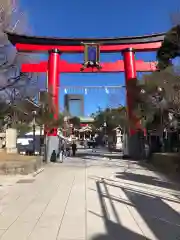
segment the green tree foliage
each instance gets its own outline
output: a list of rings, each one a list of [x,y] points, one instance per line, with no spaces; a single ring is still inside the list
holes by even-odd
[[[131,108],[134,112],[134,115],[137,116],[137,120],[140,120],[143,126],[150,126],[154,128],[161,125],[168,125],[168,113],[171,112],[179,116],[180,114],[180,76],[174,68],[172,64],[171,60],[180,55],[180,25],[176,25],[167,32],[161,47],[157,52],[158,67],[158,71],[149,74],[144,75],[142,79],[132,79],[132,81],[129,81],[127,86],[129,94],[133,100],[129,104]],[[133,122],[128,121],[126,111],[119,111],[119,109],[112,110],[106,109],[104,111],[100,110],[95,114],[95,125],[98,127],[102,127],[104,122],[107,122],[107,129],[111,130],[115,127],[119,125],[127,127],[128,126],[133,127]]]
[[[28,131],[31,129],[30,125],[29,125],[32,119],[31,118],[28,114],[28,113],[18,106],[18,102],[16,105],[14,103],[13,105],[9,103],[1,102],[0,103],[0,110],[1,108],[0,115],[0,126],[1,132],[4,132],[6,128],[10,128],[9,127],[17,129],[19,133],[23,133]]]
[[[25,122],[18,122],[15,127],[17,130],[19,134],[23,134],[28,132],[32,130],[32,127]]]
[[[149,126],[151,125],[155,128],[160,125],[164,126],[168,126],[168,113],[170,112],[176,115],[180,115],[180,82],[179,84],[180,77],[172,66],[168,66],[167,68],[156,72],[154,72],[148,75],[144,75],[143,78],[137,81],[137,86],[134,86],[134,89],[138,89],[139,94],[134,109],[135,113],[144,124]]]
[[[145,127],[151,123],[155,124],[157,117],[160,114],[164,111],[166,106],[165,106],[164,102],[165,100],[164,95],[164,91],[162,91],[162,88],[157,85],[155,81],[151,81],[153,74],[148,76],[144,76],[143,81],[137,81],[137,88],[141,90],[139,90],[139,95],[135,105],[133,109],[134,113],[137,117],[141,123],[142,126]],[[136,87],[135,85],[134,90]]]
[[[64,122],[64,116],[61,112],[56,118],[55,120],[54,115],[54,114],[56,111],[56,106],[53,105],[53,100],[52,102],[53,96],[50,92],[43,92],[39,100],[38,106],[36,109],[35,105],[36,107],[35,103],[34,106],[36,113],[36,121],[39,126],[44,125],[50,128],[57,127],[62,127]],[[31,116],[32,114],[32,109],[31,111]]]
[[[64,117],[62,113],[59,113],[59,115],[55,120],[54,117],[54,113],[50,111],[50,110],[47,106],[45,107],[40,107],[40,108],[37,113],[36,118],[36,123],[41,126],[42,125],[44,125],[50,128],[56,127],[61,128],[63,125],[64,121]]]
[[[169,30],[166,34],[163,42],[161,47],[160,48],[157,52],[158,68],[161,70],[167,68],[167,67],[172,65],[171,60],[178,56],[180,56],[180,25],[178,24]]]
[[[107,134],[111,134],[115,127],[121,126],[123,129],[128,127],[129,123],[127,118],[126,109],[125,107],[118,107],[120,108],[115,108],[113,109],[107,108],[104,110],[99,109],[96,113],[93,114],[95,120],[93,125],[98,129],[102,127],[106,127],[106,130]]]
[[[10,127],[19,128],[21,123],[23,125],[22,128],[25,129],[25,125],[28,127],[32,122],[35,116],[36,124],[40,126],[44,125],[50,128],[57,127],[62,127],[64,122],[64,116],[61,112],[56,119],[54,119],[54,115],[55,109],[52,103],[52,96],[48,93],[44,93],[44,98],[40,100],[38,104],[33,101],[33,100],[29,99],[25,99],[22,101],[17,101],[13,104],[6,104],[7,106],[3,108],[4,107],[0,108],[3,109],[2,116],[2,118],[8,116],[8,124]]]
[[[72,124],[74,128],[79,129],[80,127],[80,118],[75,116],[76,117],[70,117],[69,120],[69,124]]]

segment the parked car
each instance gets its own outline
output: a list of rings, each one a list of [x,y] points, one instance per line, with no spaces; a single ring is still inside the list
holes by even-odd
[[[35,151],[34,153],[33,138],[33,132],[29,132],[22,135],[18,136],[17,141],[17,149],[19,153],[19,154],[26,155],[43,155],[43,154],[45,150],[44,135],[40,135],[40,132],[38,131],[36,131],[35,136]],[[60,138],[65,140],[69,140],[68,139],[61,135],[59,135]]]
[[[33,148],[34,148],[33,144],[34,146],[33,139],[33,135],[22,135],[17,138],[17,149],[19,154],[26,155],[31,155],[36,154],[34,155],[39,155],[41,151],[40,148],[40,144],[41,138],[40,140],[40,135],[36,135],[34,141],[35,139],[35,153]]]
[[[92,140],[88,140],[87,142],[87,146],[90,148],[93,147],[94,142],[95,143],[95,147],[97,147],[97,145],[98,145],[96,141]]]

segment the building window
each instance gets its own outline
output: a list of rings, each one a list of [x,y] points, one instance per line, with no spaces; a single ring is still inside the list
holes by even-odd
[[[82,113],[81,104],[81,100],[77,99],[71,99],[69,102],[69,111],[72,117],[73,116],[80,116],[84,115]]]

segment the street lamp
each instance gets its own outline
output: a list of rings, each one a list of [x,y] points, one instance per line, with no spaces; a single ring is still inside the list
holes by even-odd
[[[106,134],[107,136],[106,132],[107,128],[106,130],[107,126],[107,122],[105,121],[103,125],[104,129],[105,141],[105,146],[107,141]]]
[[[107,122],[104,122],[103,127],[104,125],[105,131],[105,136],[106,134]]]
[[[68,121],[68,117],[66,115],[64,118],[64,134],[63,134],[66,138],[67,136],[67,129]]]
[[[35,156],[36,143],[35,139],[36,133],[36,118],[37,112],[36,111],[32,111],[33,119],[33,125],[32,123],[33,129],[33,153]]]

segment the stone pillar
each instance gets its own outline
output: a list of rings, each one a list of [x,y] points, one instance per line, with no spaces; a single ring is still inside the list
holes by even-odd
[[[58,152],[59,154],[59,137],[57,136],[46,136],[46,151],[45,162],[48,163],[52,162],[56,162],[57,158],[56,159]]]
[[[17,153],[17,130],[13,128],[9,128],[7,129],[6,130],[6,149],[7,153]]]
[[[0,133],[0,151],[1,151],[5,150],[3,148],[3,143],[5,142],[6,134],[7,133]]]
[[[117,150],[121,150],[122,148],[122,135],[121,130],[118,130],[117,128],[116,133],[116,148]]]

